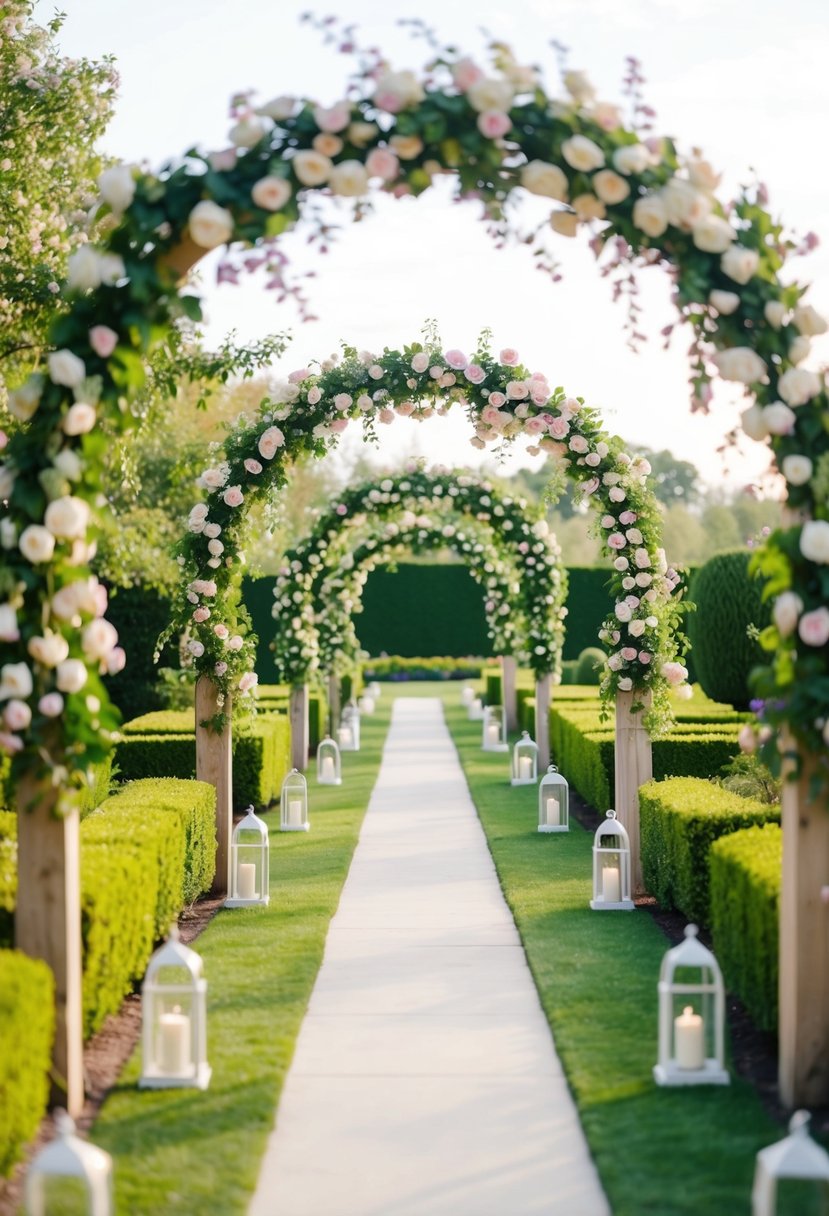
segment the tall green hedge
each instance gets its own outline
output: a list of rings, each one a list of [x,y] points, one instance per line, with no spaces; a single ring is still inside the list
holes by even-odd
[[[782,866],[782,831],[776,824],[767,824],[735,832],[715,842],[710,849],[710,901],[713,944],[728,988],[739,996],[760,1028],[773,1031],[777,1028],[778,1004],[779,908]]]
[[[152,659],[158,637],[169,623],[171,612],[170,600],[158,590],[139,586],[112,589],[107,616],[118,630],[120,642],[127,654],[127,664],[122,673],[104,679],[110,695],[126,719],[160,707],[161,702],[156,691],[158,668]],[[159,665],[178,665],[178,659],[173,646],[167,646]]]
[[[676,777],[663,781],[653,781],[641,787],[639,796],[641,857],[645,887],[666,908],[678,908],[688,919],[703,925],[710,924],[709,851],[714,841],[738,830],[759,824],[780,822],[779,808],[742,797],[708,781],[690,777]]]
[[[0,1115],[0,1178],[8,1176],[26,1144],[34,1134],[45,1112],[49,1093],[49,1071],[54,1029],[54,983],[52,973],[44,962],[31,959],[15,951],[0,950]]]
[[[696,677],[707,695],[716,701],[730,704],[740,709],[746,709],[750,699],[748,676],[753,667],[763,660],[759,644],[747,635],[747,629],[753,625],[762,630],[770,621],[770,607],[761,600],[762,581],[749,577],[748,568],[751,554],[746,548],[716,555],[695,572],[690,589],[690,597],[697,609],[687,617],[687,628],[692,647]]]

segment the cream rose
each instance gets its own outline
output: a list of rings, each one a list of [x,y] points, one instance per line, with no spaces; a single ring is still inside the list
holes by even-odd
[[[8,701],[5,707],[3,715],[4,722],[8,730],[15,731],[25,730],[30,724],[32,715],[29,705],[24,701],[14,698]]]
[[[689,162],[687,166],[688,175],[691,182],[698,189],[711,193],[716,190],[722,177],[715,172],[709,162],[702,159],[696,159]]]
[[[281,209],[290,198],[292,193],[290,185],[284,178],[269,175],[256,182],[251,191],[252,200],[256,206],[269,211],[276,211]]]
[[[55,539],[52,533],[46,528],[39,525],[29,525],[21,534],[19,540],[19,548],[24,557],[33,564],[37,564],[49,561],[53,556],[55,545]]]
[[[195,244],[204,249],[212,249],[228,242],[231,238],[233,230],[233,218],[231,212],[210,200],[201,200],[190,212],[188,223],[191,238]]]
[[[296,102],[294,98],[286,95],[281,95],[257,108],[256,113],[261,116],[268,117],[277,122],[293,117],[296,107]]]
[[[97,618],[88,624],[83,632],[81,642],[84,653],[90,661],[99,661],[106,658],[118,643],[118,634],[114,626],[108,621],[102,618]]]
[[[329,184],[334,194],[346,197],[359,197],[367,193],[369,180],[367,171],[364,165],[356,160],[346,160],[334,166],[329,176]]]
[[[583,70],[570,70],[565,73],[563,77],[564,86],[576,102],[582,105],[586,104],[594,100],[596,95],[595,90],[586,74]]]
[[[84,361],[67,349],[62,349],[50,354],[48,358],[49,375],[53,383],[72,388],[77,387],[85,379],[86,371]]]
[[[763,418],[770,434],[780,436],[790,434],[793,430],[796,419],[795,412],[782,402],[778,401],[770,404],[763,409]]]
[[[794,323],[804,336],[816,336],[826,333],[828,325],[827,320],[810,305],[800,305],[795,310],[793,316]]]
[[[290,163],[296,176],[302,185],[313,187],[320,186],[327,182],[334,167],[332,161],[326,156],[311,150],[304,150],[296,153],[291,160]]]
[[[778,382],[778,392],[783,401],[794,408],[805,404],[821,392],[823,386],[820,374],[801,368],[789,368],[780,378]]]
[[[396,113],[408,106],[415,105],[422,101],[425,95],[423,87],[415,74],[409,70],[387,73],[378,80],[375,88],[374,101],[378,107],[391,113]]]
[[[653,163],[653,157],[645,145],[639,143],[616,149],[612,156],[612,163],[619,173],[626,175],[641,174]]]
[[[259,117],[253,114],[243,116],[231,129],[229,135],[232,144],[237,147],[252,148],[264,137],[268,128],[266,123]]]
[[[29,421],[38,408],[43,388],[43,377],[37,374],[32,374],[25,383],[8,394],[7,408],[14,417],[23,422]]]
[[[63,477],[71,481],[80,480],[83,472],[84,464],[77,452],[69,448],[64,448],[53,457],[53,465]]]
[[[592,180],[595,193],[603,202],[609,205],[615,205],[627,198],[630,193],[630,186],[621,176],[609,169],[604,169],[594,175]]]
[[[68,410],[62,421],[62,428],[65,434],[72,436],[88,433],[95,426],[96,418],[96,412],[94,406],[84,402],[75,402]]]
[[[633,224],[649,238],[656,238],[662,235],[666,231],[668,224],[667,210],[663,201],[659,195],[655,194],[638,199],[634,205],[633,212]]]
[[[90,512],[89,504],[83,499],[73,496],[64,496],[49,503],[45,512],[44,523],[49,532],[58,539],[84,539],[89,522]]]
[[[829,522],[821,520],[813,520],[804,523],[800,538],[800,550],[803,556],[809,560],[822,564],[829,564]]]
[[[28,698],[33,690],[33,681],[31,671],[25,662],[6,664],[0,669],[0,700],[5,700],[14,697],[22,699]]]
[[[572,200],[572,206],[575,211],[580,222],[586,222],[596,219],[605,219],[606,211],[604,203],[591,193],[585,193],[577,196]]]
[[[709,196],[695,188],[691,182],[677,177],[672,177],[661,190],[660,195],[665,206],[668,222],[673,225],[685,229],[692,229],[701,224],[711,211],[712,201]]]
[[[20,636],[16,610],[10,603],[2,603],[0,606],[0,641],[9,642],[13,642],[19,640]]]
[[[466,93],[466,97],[474,110],[479,113],[491,110],[507,113],[512,105],[514,97],[514,88],[510,81],[484,77],[471,84]]]
[[[719,315],[730,315],[734,313],[739,306],[742,298],[736,293],[717,289],[713,289],[709,295],[709,302]]]
[[[66,639],[60,634],[47,630],[42,636],[35,636],[30,639],[27,645],[28,652],[35,661],[44,667],[53,668],[66,659],[69,653],[69,645]]]
[[[558,210],[553,212],[550,218],[550,224],[554,231],[561,235],[572,238],[577,235],[579,220],[577,215],[574,212]]]
[[[119,214],[124,212],[131,204],[134,198],[136,188],[136,184],[131,167],[123,164],[118,164],[108,168],[99,175],[98,186],[101,196],[114,212]]]
[[[764,315],[766,320],[773,328],[778,329],[782,327],[786,314],[786,310],[785,306],[782,302],[773,300],[767,302],[764,308]]]
[[[562,143],[562,155],[569,165],[578,171],[587,172],[601,168],[605,163],[604,152],[595,142],[582,135],[574,135]]]
[[[735,229],[723,218],[717,215],[711,214],[706,217],[692,229],[692,238],[696,247],[704,252],[721,254],[727,251],[737,236]]]
[[[711,360],[717,367],[722,379],[749,384],[756,383],[764,377],[767,369],[764,361],[750,347],[735,347],[714,353]]]
[[[756,403],[741,413],[741,423],[744,431],[750,438],[756,441],[761,441],[767,438],[769,433],[765,420],[763,407]]]
[[[791,363],[796,366],[809,356],[811,345],[810,339],[806,336],[801,334],[795,337],[789,345],[788,352],[788,357]]]
[[[80,659],[67,659],[56,667],[56,686],[62,692],[70,694],[79,692],[87,682],[87,670],[85,664]]]
[[[747,284],[757,271],[759,264],[759,255],[756,251],[736,244],[723,253],[720,263],[723,273],[741,285]]]
[[[566,175],[558,166],[539,160],[533,160],[522,168],[520,176],[520,184],[531,193],[563,202],[567,202],[568,194],[568,181]]]
[[[273,459],[278,449],[284,445],[284,435],[278,427],[272,426],[265,430],[260,437],[258,443],[258,449],[260,454],[264,459],[269,460]]]
[[[102,282],[102,262],[101,253],[94,247],[88,244],[83,244],[69,257],[67,265],[67,285],[70,290],[85,291],[99,287]]]
[[[782,464],[782,472],[787,481],[794,486],[804,485],[810,480],[813,470],[813,464],[810,458],[801,454],[791,454],[784,458]]]

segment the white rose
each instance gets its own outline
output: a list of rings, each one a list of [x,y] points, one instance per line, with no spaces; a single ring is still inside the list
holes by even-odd
[[[692,229],[701,224],[711,211],[712,201],[708,195],[696,189],[691,182],[677,177],[672,177],[661,190],[660,195],[665,206],[668,222],[675,226]]]
[[[69,656],[69,644],[62,635],[47,630],[43,636],[35,636],[30,639],[27,646],[28,651],[32,658],[41,665],[48,668],[54,668]]]
[[[774,402],[764,408],[763,413],[764,421],[770,434],[780,436],[790,434],[794,428],[796,417],[795,412],[782,402]]]
[[[828,325],[827,320],[810,305],[800,305],[794,310],[793,322],[804,336],[816,336],[826,333]]]
[[[16,476],[9,464],[0,464],[0,501],[6,500],[10,498],[13,491],[16,480]]]
[[[829,522],[821,520],[807,521],[803,526],[800,538],[800,550],[803,556],[812,561],[823,564],[829,563]]]
[[[188,529],[192,532],[198,534],[204,531],[208,510],[206,504],[196,504],[191,510],[188,519]]]
[[[786,307],[782,302],[773,300],[767,302],[764,308],[764,315],[766,320],[773,328],[778,329],[782,326],[786,315]]]
[[[755,251],[736,244],[730,248],[722,255],[720,263],[723,272],[732,279],[742,285],[747,284],[757,271],[759,264],[759,254]]]
[[[491,78],[482,78],[471,85],[465,94],[469,103],[476,112],[481,113],[491,110],[507,113],[512,105],[514,97],[514,87],[509,81]]]
[[[46,508],[44,519],[45,527],[58,539],[84,539],[89,522],[90,510],[89,504],[83,499],[72,496],[66,496],[53,500]]]
[[[55,546],[55,539],[52,533],[46,528],[39,525],[29,525],[23,532],[19,539],[19,547],[22,554],[29,562],[36,564],[48,561],[52,558]]]
[[[252,148],[263,138],[267,130],[267,124],[255,115],[249,115],[242,118],[230,129],[229,136],[232,144],[237,147]]]
[[[89,660],[98,661],[105,658],[118,643],[118,634],[114,626],[108,621],[103,618],[96,618],[85,627],[82,636],[82,649]]]
[[[634,205],[632,218],[635,226],[647,236],[655,239],[665,233],[668,225],[667,211],[664,203],[658,193],[638,199]]]
[[[531,193],[565,202],[568,196],[568,181],[566,175],[558,166],[539,160],[533,160],[522,168],[520,176],[520,184]]]
[[[17,529],[14,521],[8,518],[0,519],[0,547],[7,550],[14,548],[17,544]]]
[[[594,175],[592,182],[596,195],[605,203],[609,205],[615,205],[627,198],[630,193],[630,186],[621,176],[609,169],[604,169]]]
[[[53,383],[72,388],[77,387],[84,379],[86,375],[85,362],[66,348],[49,354],[48,363],[50,378]]]
[[[736,311],[740,304],[742,298],[736,293],[717,289],[713,289],[709,295],[709,302],[720,315],[730,315]]]
[[[319,186],[327,182],[334,168],[333,163],[330,158],[312,150],[304,150],[296,153],[290,161],[291,166],[300,183],[306,186],[313,187]]]
[[[759,381],[765,376],[767,368],[765,363],[750,347],[734,347],[715,353],[712,357],[712,361],[717,367],[723,379],[749,384]]]
[[[254,204],[265,210],[272,211],[280,210],[290,198],[292,192],[289,184],[284,178],[269,175],[256,182],[251,191],[251,196]]]
[[[763,407],[756,403],[741,413],[741,420],[743,429],[748,436],[757,441],[761,441],[767,438],[769,433],[765,420]]]
[[[68,410],[62,421],[62,428],[65,434],[75,436],[86,433],[92,430],[96,421],[96,411],[93,405],[83,402],[75,402]]]
[[[801,454],[791,454],[784,458],[782,464],[782,472],[787,481],[794,486],[804,485],[810,480],[813,470],[813,464],[810,458]]]
[[[554,231],[561,235],[572,238],[576,236],[578,231],[579,218],[574,212],[566,211],[554,211],[550,218],[550,224]]]
[[[98,187],[102,197],[115,213],[123,213],[131,204],[134,198],[136,188],[136,184],[131,167],[120,164],[109,167],[100,174],[98,180]]]
[[[725,253],[737,236],[736,231],[727,220],[717,215],[710,214],[692,229],[692,238],[696,247],[702,251],[710,253]]]
[[[210,200],[201,200],[191,211],[188,220],[188,225],[191,238],[195,244],[204,249],[212,249],[228,242],[231,238],[233,230],[233,218],[231,212]]]
[[[23,731],[30,725],[32,714],[29,705],[24,701],[17,699],[12,699],[7,702],[3,716],[7,729],[13,731]]]
[[[799,364],[809,355],[811,348],[811,344],[810,339],[806,336],[801,334],[794,338],[789,346],[788,353],[788,357],[791,363],[795,366]]]
[[[63,693],[77,693],[83,688],[87,680],[87,670],[85,664],[80,659],[67,659],[56,667],[56,686]]]
[[[800,597],[792,592],[784,592],[775,599],[772,610],[772,619],[782,637],[786,637],[792,634],[796,628],[798,619],[803,610],[804,605]]]
[[[653,158],[647,147],[642,144],[635,144],[616,149],[612,156],[612,163],[619,173],[626,175],[639,174],[645,171],[652,163]]]
[[[721,175],[715,173],[708,161],[697,159],[689,162],[687,168],[690,181],[696,188],[710,193],[714,191],[720,183]]]
[[[348,160],[335,165],[330,173],[329,184],[334,194],[346,197],[359,197],[366,194],[368,190],[368,174],[362,163],[356,160]]]
[[[102,253],[100,260],[100,265],[101,283],[105,285],[112,285],[126,276],[125,266],[123,260],[119,255],[111,253]]]
[[[575,197],[572,201],[572,205],[580,222],[587,222],[594,219],[605,219],[606,212],[604,203],[591,193],[585,193]]]
[[[395,112],[408,106],[417,104],[422,101],[425,95],[423,88],[415,73],[409,70],[387,73],[378,80],[374,93],[384,102],[391,102]]]
[[[2,603],[0,606],[0,641],[11,642],[17,641],[20,636],[16,610],[10,603]]]
[[[38,408],[42,392],[43,378],[39,375],[35,374],[30,376],[25,383],[8,394],[7,407],[10,413],[20,421],[25,422],[31,419]]]
[[[583,105],[593,100],[596,96],[595,90],[585,72],[581,70],[570,70],[565,73],[563,79],[564,86],[576,102]]]
[[[256,108],[256,113],[264,117],[268,117],[277,122],[282,121],[293,116],[296,108],[296,102],[293,97],[282,95]]]
[[[64,448],[53,457],[53,466],[65,477],[71,481],[80,480],[84,467],[83,462],[78,453],[69,448]]]
[[[5,700],[12,697],[23,699],[29,698],[33,690],[33,681],[31,671],[25,662],[11,664],[5,664],[0,670],[0,700]]]
[[[83,244],[68,258],[67,271],[67,285],[70,290],[86,291],[99,287],[102,281],[102,262],[100,252],[94,247],[88,244]]]
[[[601,168],[605,163],[604,152],[595,142],[582,135],[574,135],[562,143],[562,155],[569,165],[578,171],[587,172]]]
[[[778,392],[781,398],[789,405],[795,408],[806,403],[821,392],[822,386],[822,379],[817,373],[801,368],[792,368],[785,371],[778,381]]]

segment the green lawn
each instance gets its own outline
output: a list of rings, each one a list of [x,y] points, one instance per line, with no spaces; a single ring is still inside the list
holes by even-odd
[[[339,787],[319,786],[309,772],[310,833],[279,833],[277,811],[269,812],[271,902],[267,908],[222,910],[193,945],[203,957],[208,986],[208,1055],[214,1073],[208,1090],[138,1091],[140,1056],[137,1051],[103,1108],[92,1132],[94,1141],[115,1156],[117,1216],[197,1215],[242,1216],[248,1206],[297,1034],[322,957],[328,923],[336,908],[377,772],[390,714],[391,696],[385,690],[374,715],[361,721],[361,752],[343,754],[343,784]]]

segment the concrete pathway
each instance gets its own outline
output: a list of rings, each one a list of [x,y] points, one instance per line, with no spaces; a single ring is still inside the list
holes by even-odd
[[[510,914],[437,699],[398,698],[381,768],[338,910],[331,923],[323,961],[289,1072],[248,1216],[607,1216],[608,1210]]]

